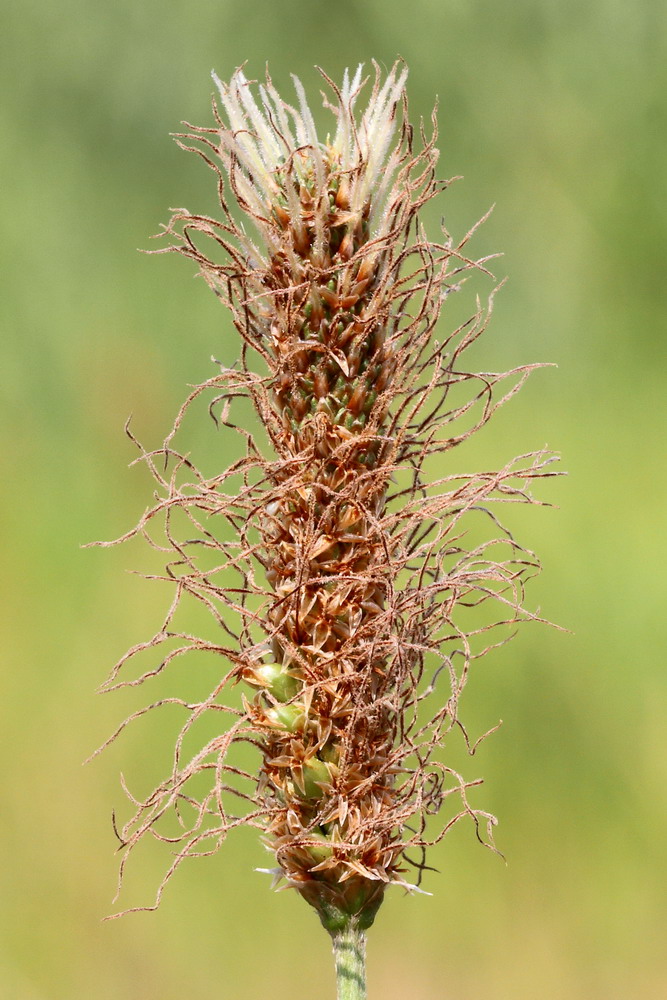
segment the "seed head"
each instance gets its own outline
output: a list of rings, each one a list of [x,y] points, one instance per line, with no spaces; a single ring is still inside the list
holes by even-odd
[[[244,823],[258,827],[275,859],[274,875],[303,895],[331,930],[353,918],[368,925],[390,884],[406,885],[406,864],[423,870],[420,852],[466,815],[490,834],[494,818],[468,803],[468,783],[445,762],[444,739],[460,724],[456,709],[470,666],[490,644],[485,635],[498,624],[534,617],[523,608],[523,579],[538,567],[535,559],[501,527],[490,505],[499,500],[532,502],[527,486],[551,460],[543,453],[526,455],[494,472],[457,474],[451,450],[482,426],[528,375],[528,366],[505,374],[465,373],[461,355],[484,329],[491,306],[436,343],[431,337],[443,304],[469,270],[489,273],[484,263],[466,256],[469,234],[456,246],[445,232],[440,242],[428,241],[417,218],[421,208],[448,185],[437,180],[435,138],[421,126],[418,152],[407,116],[406,69],[397,63],[384,78],[377,66],[364,111],[362,67],[339,88],[324,75],[333,129],[321,140],[299,79],[295,79],[296,107],[282,100],[269,78],[256,88],[239,68],[226,85],[216,77],[215,125],[178,134],[179,145],[197,152],[217,174],[222,221],[178,210],[165,229],[170,251],[189,257],[229,311],[242,341],[240,360],[192,392],[161,451],[141,453],[159,484],[160,496],[133,532],[146,534],[161,523],[175,595],[164,625],[150,642],[130,651],[112,674],[109,687],[138,682],[117,680],[119,666],[146,648],[167,647],[163,661],[143,677],[153,676],[185,652],[204,649],[230,664],[209,697],[195,704],[178,702],[189,715],[177,742],[173,771],[137,808],[119,835],[127,853],[148,833],[181,846],[164,882],[185,857],[215,851],[231,829]],[[228,469],[206,477],[172,443],[184,415],[202,394],[210,392],[217,422],[240,433],[245,451]],[[218,635],[212,642],[178,631],[173,624],[180,601],[189,594],[211,611]],[[233,720],[190,757],[182,749],[191,729],[205,714]],[[262,429],[257,432],[231,423],[230,408],[250,399]],[[476,516],[491,528],[467,546],[464,522]],[[256,771],[240,765],[233,750],[246,743],[258,754]],[[247,692],[240,710],[225,701],[226,688],[239,681]],[[454,792],[460,804],[437,828],[434,817]],[[181,818],[177,835],[161,832],[165,816],[175,809]],[[177,513],[187,515],[187,535],[177,533]]]

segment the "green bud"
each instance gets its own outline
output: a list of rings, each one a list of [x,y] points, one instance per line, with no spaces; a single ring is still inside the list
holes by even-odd
[[[276,664],[269,664],[260,667],[256,672],[259,679],[265,683],[267,689],[273,697],[282,702],[287,702],[296,695],[299,689],[299,680],[288,673],[283,666]]]
[[[324,794],[324,790],[320,787],[320,783],[327,784],[331,784],[331,776],[326,764],[317,757],[312,757],[303,767],[303,785],[306,797],[310,799],[319,798]]]
[[[299,703],[285,705],[278,705],[271,708],[267,711],[266,716],[270,723],[278,727],[293,733],[304,728],[305,720],[305,715],[303,705]]]

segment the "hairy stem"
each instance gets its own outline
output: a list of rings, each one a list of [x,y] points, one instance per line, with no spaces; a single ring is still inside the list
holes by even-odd
[[[337,986],[337,1000],[366,1000],[365,952],[366,942],[366,934],[356,923],[351,921],[344,929],[336,931],[332,934]]]

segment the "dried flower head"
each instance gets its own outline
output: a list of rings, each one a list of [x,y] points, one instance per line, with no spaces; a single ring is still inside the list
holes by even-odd
[[[258,827],[275,859],[274,873],[315,907],[328,929],[370,924],[389,884],[405,885],[406,863],[423,868],[420,850],[440,840],[453,823],[468,815],[488,844],[494,818],[468,803],[468,782],[445,763],[444,739],[458,723],[457,704],[472,662],[497,640],[486,635],[494,627],[534,616],[523,608],[523,581],[538,564],[502,527],[492,508],[497,501],[533,502],[527,486],[547,472],[548,454],[528,454],[492,472],[462,474],[454,469],[452,450],[486,422],[528,375],[529,366],[501,374],[465,372],[463,354],[485,328],[491,303],[438,343],[431,338],[444,302],[468,271],[490,272],[465,252],[472,231],[456,246],[445,232],[440,242],[429,242],[417,218],[421,208],[448,185],[436,179],[435,117],[430,138],[421,126],[418,152],[407,116],[406,70],[397,63],[384,78],[377,66],[364,111],[357,110],[367,83],[360,68],[339,87],[325,76],[333,135],[321,141],[300,80],[295,78],[296,108],[280,98],[270,79],[255,88],[238,69],[227,85],[216,78],[215,125],[178,135],[180,146],[197,152],[217,174],[222,220],[178,210],[165,229],[170,251],[190,258],[229,311],[243,343],[239,361],[192,391],[162,449],[140,453],[158,483],[158,498],[134,530],[168,552],[174,599],[156,636],[130,651],[115,668],[107,688],[137,683],[164,670],[175,658],[199,649],[219,655],[222,677],[208,697],[195,703],[169,697],[149,707],[179,703],[187,714],[170,773],[136,808],[119,834],[127,855],[147,834],[179,845],[165,883],[184,858],[216,851],[230,830],[244,823]],[[203,393],[213,393],[210,411],[219,424],[242,435],[243,453],[225,470],[204,476],[173,444],[184,415]],[[186,594],[203,604],[216,624],[217,638],[201,639],[177,628],[173,617]],[[160,663],[135,679],[118,679],[119,670],[138,653],[165,647]],[[183,750],[193,725],[205,715],[221,720],[216,734],[193,754]],[[261,430],[232,423],[231,410],[243,399],[251,401]],[[485,518],[490,530],[467,545],[464,519]],[[257,753],[257,770],[241,766],[232,750],[245,743]],[[239,708],[224,693],[238,681],[248,692]],[[435,817],[452,794],[460,804],[437,827]],[[175,810],[181,823],[175,834],[161,826]]]

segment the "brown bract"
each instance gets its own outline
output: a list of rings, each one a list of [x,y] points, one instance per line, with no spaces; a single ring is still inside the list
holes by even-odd
[[[384,81],[377,69],[365,114],[354,111],[363,82],[359,73],[339,89],[328,79],[336,135],[321,143],[298,80],[299,109],[282,102],[268,78],[257,102],[242,71],[222,85],[213,128],[189,128],[177,141],[202,156],[217,175],[222,221],[178,210],[165,230],[169,251],[190,258],[229,311],[243,344],[237,367],[221,371],[191,394],[161,450],[141,453],[158,485],[158,498],[133,532],[167,548],[175,597],[160,632],[122,658],[106,687],[114,688],[153,676],[186,651],[219,653],[222,679],[203,702],[179,702],[189,716],[178,739],[172,772],[136,808],[119,834],[127,855],[148,834],[179,845],[165,883],[184,858],[216,850],[232,828],[245,823],[259,828],[276,861],[274,873],[313,904],[330,930],[354,917],[369,924],[388,884],[405,885],[406,866],[423,867],[421,851],[467,815],[490,844],[493,817],[468,803],[468,782],[445,763],[444,739],[458,723],[457,706],[471,663],[495,642],[486,632],[533,616],[523,608],[523,582],[538,563],[502,526],[492,508],[499,501],[533,503],[528,484],[547,474],[551,456],[542,452],[523,456],[496,471],[468,474],[455,471],[453,449],[486,423],[498,406],[516,392],[532,366],[500,374],[465,372],[464,353],[484,330],[492,302],[438,342],[432,336],[444,302],[469,270],[489,274],[484,262],[467,256],[469,233],[456,245],[445,232],[438,243],[425,238],[418,212],[447,186],[436,179],[435,134],[415,139],[407,118],[403,73],[397,65]],[[173,443],[186,411],[205,393],[212,393],[211,412],[222,427],[242,434],[245,454],[212,477],[201,474]],[[214,642],[180,632],[172,625],[178,606],[188,594],[209,609],[220,635]],[[213,712],[231,719],[200,751],[184,756],[183,745],[196,720]],[[168,644],[160,665],[134,680],[118,679],[119,670],[138,653]],[[230,411],[243,398],[251,402],[261,431],[233,424]],[[239,768],[231,751],[245,741],[257,752],[257,770]],[[468,518],[486,519],[490,529],[468,545],[465,530]],[[238,681],[248,686],[241,709],[229,706],[224,692]],[[160,832],[164,816],[176,809],[181,826],[175,836]],[[460,800],[438,827],[435,818],[450,795]],[[177,510],[187,515],[187,538],[174,529]],[[255,236],[227,206],[230,199],[239,205]]]

